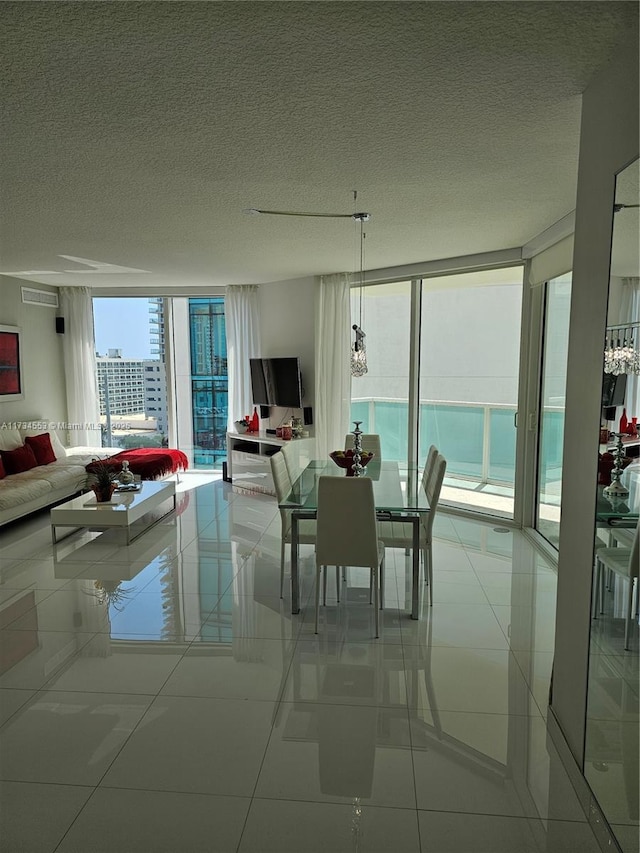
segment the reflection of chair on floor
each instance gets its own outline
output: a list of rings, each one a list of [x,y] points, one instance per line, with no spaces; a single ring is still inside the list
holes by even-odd
[[[595,553],[596,566],[594,619],[599,614],[604,613],[604,595],[605,569],[628,580],[629,584],[625,621],[625,650],[629,650],[631,627],[634,614],[638,616],[638,600],[640,596],[636,595],[636,602],[635,611],[633,605],[637,584],[640,562],[639,534],[640,526],[639,520],[630,547],[599,548]]]
[[[361,434],[362,451],[371,452],[375,453],[375,458],[379,460],[381,459],[381,447],[380,436],[377,434]],[[354,436],[351,432],[345,435],[345,450],[353,449],[354,445]]]
[[[336,583],[339,591],[339,566],[368,567],[371,573],[370,586],[374,589],[375,611],[375,637],[379,637],[379,606],[380,574],[384,569],[384,543],[378,541],[378,526],[372,480],[366,477],[342,478],[321,475],[318,482],[316,553],[315,633],[318,633],[320,590],[321,575],[324,575],[324,599],[326,604],[326,570],[329,565],[336,566]]]
[[[360,665],[329,664],[326,668],[319,695],[318,714],[319,767],[320,789],[322,793],[346,798],[371,797],[373,782],[378,711],[376,704],[375,670],[372,666]],[[354,706],[348,702],[349,698],[355,698],[358,704]]]
[[[278,503],[282,503],[290,492],[292,487],[283,454],[279,451],[270,457],[270,466]],[[279,509],[281,520],[281,556],[280,579],[280,597],[283,598],[285,554],[285,544],[291,544],[291,510]],[[314,544],[316,540],[316,520],[303,520],[299,521],[298,526],[299,544]]]

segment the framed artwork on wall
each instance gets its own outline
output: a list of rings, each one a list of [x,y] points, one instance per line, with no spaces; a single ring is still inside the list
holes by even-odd
[[[16,401],[24,398],[23,380],[21,335],[19,326],[0,325],[0,401]]]

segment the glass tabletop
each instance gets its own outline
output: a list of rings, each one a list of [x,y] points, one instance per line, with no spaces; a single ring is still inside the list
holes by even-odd
[[[429,511],[429,504],[425,493],[421,486],[422,471],[417,468],[409,468],[396,462],[372,459],[366,467],[364,475],[372,480],[377,511],[399,513],[405,512],[422,513]],[[302,472],[284,501],[278,505],[282,508],[303,510],[311,512],[317,510],[317,501],[318,481],[321,476],[331,476],[346,477],[346,472],[329,460],[312,460]]]
[[[628,489],[628,495],[622,497],[608,496],[604,493],[605,486],[598,486],[596,512],[597,521],[601,523],[609,523],[614,520],[623,525],[634,526],[638,519],[640,508],[640,463],[634,462],[623,471],[620,482]]]

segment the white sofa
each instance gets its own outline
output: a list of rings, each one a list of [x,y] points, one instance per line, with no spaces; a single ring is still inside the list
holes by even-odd
[[[3,424],[0,430],[0,450],[13,450],[23,445],[25,436],[49,432],[56,461],[45,465],[39,465],[21,473],[9,474],[0,480],[0,526],[68,498],[88,488],[88,477],[85,466],[95,458],[105,458],[118,452],[119,448],[102,448],[80,447],[64,448],[54,430],[49,430],[46,423],[33,420],[28,427],[8,428]]]

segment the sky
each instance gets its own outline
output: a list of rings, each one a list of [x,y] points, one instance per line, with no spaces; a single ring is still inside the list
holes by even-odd
[[[150,332],[149,319],[149,303],[147,298],[94,298],[94,323],[96,351],[101,355],[107,355],[108,349],[118,348],[122,350],[122,357],[140,359],[158,357],[151,355],[149,337]]]

